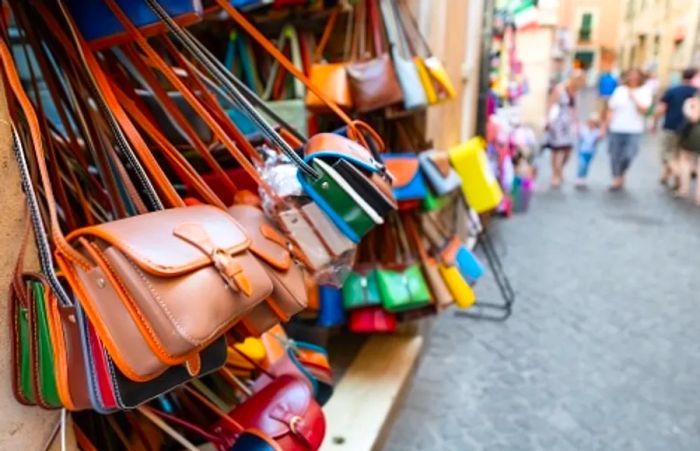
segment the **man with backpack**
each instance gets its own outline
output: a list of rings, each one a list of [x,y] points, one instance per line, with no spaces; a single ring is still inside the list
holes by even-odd
[[[656,121],[663,115],[663,131],[661,157],[663,166],[662,175],[659,181],[664,185],[670,185],[674,190],[679,188],[679,166],[680,160],[679,133],[686,122],[683,112],[683,106],[686,100],[692,97],[697,93],[697,89],[693,84],[693,80],[698,72],[696,68],[687,68],[682,73],[682,83],[667,90],[661,98],[655,116]]]

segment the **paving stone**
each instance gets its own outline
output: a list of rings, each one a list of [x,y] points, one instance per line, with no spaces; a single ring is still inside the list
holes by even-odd
[[[700,210],[689,203],[673,199],[658,184],[658,138],[646,138],[639,159],[634,163],[626,193],[608,193],[608,158],[603,148],[593,163],[590,190],[578,193],[569,182],[560,192],[547,190],[547,160],[541,162],[543,178],[529,213],[493,223],[492,233],[518,296],[512,317],[504,324],[470,320],[447,313],[436,320],[410,391],[389,435],[385,450],[516,450],[695,451],[700,449],[700,398],[697,391],[700,372],[700,312]],[[494,282],[485,279],[476,287],[478,298],[492,300],[499,297]],[[569,180],[573,179],[574,164],[569,164]]]

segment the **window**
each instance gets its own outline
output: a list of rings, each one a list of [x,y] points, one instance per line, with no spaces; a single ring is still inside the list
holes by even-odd
[[[579,42],[588,42],[591,40],[592,30],[592,20],[593,18],[592,13],[583,13],[581,20],[581,24],[579,30]]]

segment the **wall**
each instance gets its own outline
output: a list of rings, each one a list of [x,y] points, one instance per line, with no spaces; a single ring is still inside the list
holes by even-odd
[[[518,32],[516,44],[523,63],[525,76],[528,82],[529,93],[521,98],[521,111],[523,122],[532,126],[538,131],[542,131],[545,125],[546,113],[546,103],[552,66],[552,60],[550,52],[541,49],[551,49],[555,30],[551,27],[546,26]]]
[[[614,65],[619,39],[620,24],[623,17],[623,7],[626,0],[561,0],[558,15],[558,25],[569,29],[572,35],[575,46],[574,52],[584,50],[593,51],[595,55],[594,68],[598,71],[609,69]],[[587,42],[578,42],[578,32],[581,22],[582,15],[588,12],[593,13],[593,23],[591,39]]]
[[[643,67],[651,63],[655,63],[661,85],[666,85],[684,68],[692,63],[700,13],[700,0],[667,0],[669,1],[658,1],[635,2],[635,7],[629,10],[626,6],[623,10],[624,17],[619,36],[619,47],[623,51],[621,67],[639,66]],[[658,50],[653,47],[658,36]]]
[[[456,99],[429,107],[427,115],[427,137],[433,140],[435,147],[446,149],[474,135],[478,88],[478,74],[480,54],[482,7],[483,0],[411,0],[409,3],[434,54],[441,59],[457,91]]]

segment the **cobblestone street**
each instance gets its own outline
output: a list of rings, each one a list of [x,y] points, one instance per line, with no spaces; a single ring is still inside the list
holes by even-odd
[[[504,324],[474,321],[445,314],[435,322],[419,367],[386,443],[386,451],[423,450],[557,450],[645,450],[700,450],[700,276],[700,208],[672,198],[658,183],[658,150],[655,138],[648,138],[631,170],[626,193],[608,193],[609,176],[607,150],[603,147],[593,163],[590,191],[578,192],[572,186],[575,162],[569,163],[567,183],[561,191],[548,191],[548,154],[540,162],[540,187],[529,212],[496,224],[492,233],[518,295],[512,317]],[[477,293],[482,300],[492,299],[498,294],[488,279],[479,285]]]

